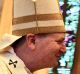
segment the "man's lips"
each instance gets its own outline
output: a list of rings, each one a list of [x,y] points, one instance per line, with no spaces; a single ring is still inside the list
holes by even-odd
[[[55,56],[58,58],[56,59],[60,59],[60,58],[62,54],[61,53],[57,53]]]
[[[56,55],[57,57],[61,57],[63,54],[63,52],[57,52]]]
[[[59,60],[62,54],[63,53],[57,52],[56,54],[52,54],[53,57],[56,57],[57,60]]]

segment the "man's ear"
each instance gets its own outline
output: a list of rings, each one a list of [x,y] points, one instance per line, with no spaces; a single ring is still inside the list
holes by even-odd
[[[27,43],[29,48],[33,50],[35,49],[35,35],[33,34],[27,34]]]

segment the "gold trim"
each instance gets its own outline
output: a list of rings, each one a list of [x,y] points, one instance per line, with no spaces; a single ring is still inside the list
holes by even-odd
[[[16,30],[11,33],[14,35],[23,36],[29,33],[37,34],[36,33],[37,31],[36,27],[35,28],[31,28],[27,29]]]
[[[37,20],[40,21],[55,20],[63,20],[61,14],[57,13],[53,14],[37,14]],[[28,16],[24,16],[16,18],[13,19],[13,25],[18,24],[31,22],[36,21],[36,16],[34,15],[30,15]]]
[[[65,32],[64,26],[55,26],[51,27],[38,27],[39,31],[38,33],[36,28],[31,28],[18,30],[13,31],[14,36],[15,35],[19,35],[22,36],[27,34],[30,33],[36,34],[41,33],[52,33],[61,32]]]

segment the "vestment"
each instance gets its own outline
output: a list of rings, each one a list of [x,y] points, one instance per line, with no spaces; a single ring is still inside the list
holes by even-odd
[[[26,67],[22,60],[15,54],[12,47],[7,48],[10,50],[5,52],[0,53],[0,74],[31,74],[31,73]]]

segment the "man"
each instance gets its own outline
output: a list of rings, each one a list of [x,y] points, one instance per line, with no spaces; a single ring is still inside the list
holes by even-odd
[[[30,0],[14,0],[14,19],[13,24],[14,22],[13,29],[13,34],[15,35],[8,34],[4,34],[0,42],[0,74],[31,74],[30,71],[33,72],[40,69],[52,67],[56,67],[58,65],[58,61],[61,55],[66,52],[65,45],[62,43],[64,42],[65,32],[64,26],[60,12],[58,6],[57,0],[46,0],[46,2],[43,0],[32,1]],[[16,35],[23,35],[22,37],[20,36],[13,36]]]
[[[58,65],[58,61],[60,57],[65,51],[65,47],[63,43],[64,37],[64,33],[54,33],[56,34],[52,33],[54,34],[39,35],[41,34],[37,35],[30,35],[26,36],[20,40],[19,40],[20,42],[16,44],[13,45],[14,50],[19,57],[23,60],[25,64],[29,69],[31,72],[32,70],[32,72],[37,70],[40,69],[48,67],[54,67]]]

